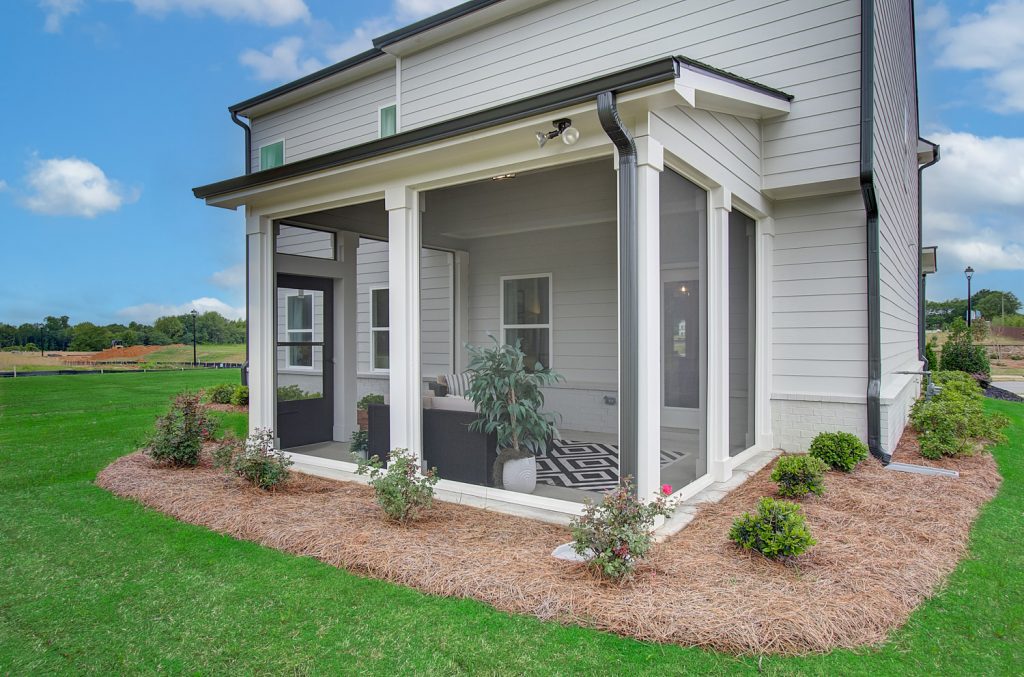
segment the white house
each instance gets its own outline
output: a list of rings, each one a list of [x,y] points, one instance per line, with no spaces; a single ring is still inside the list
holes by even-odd
[[[245,174],[194,189],[210,206],[245,210],[248,275],[250,426],[273,426],[283,446],[308,463],[344,470],[359,396],[379,392],[389,399],[371,418],[371,437],[411,450],[442,470],[448,489],[554,510],[577,512],[580,498],[632,474],[644,496],[666,482],[684,497],[729,476],[737,465],[764,449],[802,450],[819,431],[845,429],[864,437],[874,455],[886,463],[904,428],[922,370],[919,168],[938,159],[938,148],[918,137],[913,12],[910,0],[733,0],[474,0],[377,39],[365,53],[230,107],[232,119],[246,131]],[[565,382],[547,389],[547,407],[562,418],[560,437],[539,461],[540,482],[532,495],[490,487],[487,441],[467,434],[456,379],[468,363],[464,346],[487,341],[522,342],[528,355],[564,375]],[[452,391],[427,390],[444,373]]]

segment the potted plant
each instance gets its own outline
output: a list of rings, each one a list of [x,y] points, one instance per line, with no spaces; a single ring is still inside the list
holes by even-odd
[[[379,394],[367,394],[357,401],[357,424],[360,430],[364,431],[368,429],[368,406],[371,404],[383,404],[385,399],[383,395]]]
[[[540,388],[565,379],[537,362],[532,371],[526,371],[525,356],[518,340],[514,346],[500,343],[492,337],[494,345],[486,348],[467,345],[471,358],[468,370],[473,376],[466,397],[474,403],[481,417],[469,425],[471,429],[485,434],[496,433],[498,450],[494,471],[495,484],[510,490],[526,493],[532,492],[536,484],[536,456],[543,451],[551,437],[557,434],[553,414],[540,412],[544,404],[544,396]]]

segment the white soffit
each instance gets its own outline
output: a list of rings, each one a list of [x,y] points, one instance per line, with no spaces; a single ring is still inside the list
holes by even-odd
[[[792,108],[789,101],[759,90],[751,86],[708,73],[704,73],[684,67],[675,82],[675,91],[686,106],[755,119],[764,119],[788,114]]]

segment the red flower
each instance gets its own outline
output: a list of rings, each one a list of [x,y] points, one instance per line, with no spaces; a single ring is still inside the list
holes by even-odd
[[[672,486],[669,484],[666,484],[662,485],[661,490],[662,494],[663,494],[667,496],[671,494],[672,492]]]

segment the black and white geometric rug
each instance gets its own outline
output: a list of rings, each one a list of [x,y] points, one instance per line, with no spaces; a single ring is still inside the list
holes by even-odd
[[[576,442],[571,440],[555,439],[552,450],[537,457],[537,481],[545,484],[589,491],[606,491],[616,489],[619,480],[618,445],[595,443]],[[691,452],[661,450],[661,467],[687,456]]]

